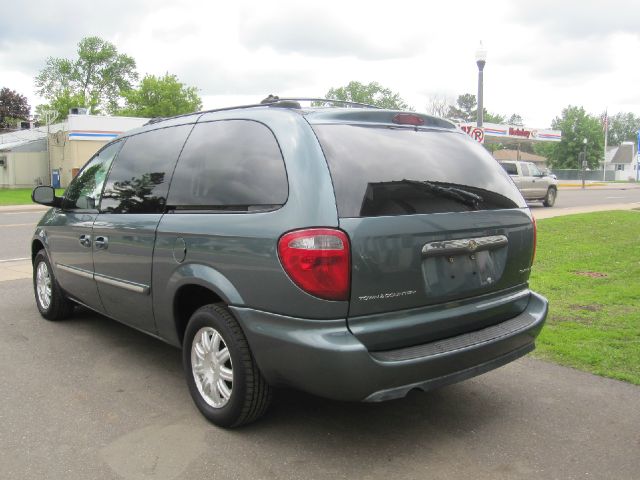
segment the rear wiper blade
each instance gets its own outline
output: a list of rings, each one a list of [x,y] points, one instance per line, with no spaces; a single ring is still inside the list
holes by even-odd
[[[476,194],[460,188],[454,187],[444,187],[432,182],[415,180],[404,179],[398,182],[416,186],[423,189],[427,189],[432,192],[457,201],[477,209],[480,202],[483,202],[483,198]]]

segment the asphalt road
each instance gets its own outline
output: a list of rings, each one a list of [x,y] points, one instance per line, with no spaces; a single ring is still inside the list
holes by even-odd
[[[573,187],[559,189],[557,200],[555,206],[551,209],[559,209],[577,207],[603,205],[609,205],[625,203],[640,203],[640,185],[629,185],[619,184],[606,187],[591,187],[584,189]],[[544,208],[540,202],[531,203],[531,207],[535,209]]]
[[[243,479],[440,479],[463,478],[486,479],[572,479],[595,478],[637,479],[640,466],[640,388],[528,358],[474,379],[429,393],[415,393],[404,399],[380,404],[353,404],[333,402],[291,391],[280,391],[268,415],[257,423],[231,432],[208,425],[193,405],[186,389],[178,350],[96,314],[79,310],[71,320],[55,323],[42,320],[35,309],[29,279],[0,283],[1,298],[0,361],[4,368],[0,392],[0,479],[167,479],[184,478]]]
[[[71,320],[55,323],[42,320],[35,307],[30,279],[0,281],[0,363],[4,369],[0,386],[0,479],[175,479],[179,478],[296,479],[420,479],[424,478],[525,479],[640,478],[640,387],[595,376],[528,357],[477,378],[430,393],[413,393],[405,399],[379,404],[349,404],[329,401],[292,391],[280,391],[268,415],[259,422],[239,430],[225,431],[207,423],[192,404],[185,383],[178,351],[154,339],[86,310],[78,310]],[[0,211],[0,260],[28,256],[29,239],[41,212],[18,213]],[[590,202],[620,204],[620,195],[631,202],[640,201],[640,189],[634,192],[561,190],[556,208],[570,208]]]
[[[0,212],[0,261],[10,259],[29,257],[30,239],[33,234],[35,226],[44,213],[43,211],[31,211],[27,212],[13,211],[7,212]]]

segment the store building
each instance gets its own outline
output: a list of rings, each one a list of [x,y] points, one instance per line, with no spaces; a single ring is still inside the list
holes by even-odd
[[[49,141],[51,170],[53,178],[59,177],[61,187],[65,188],[78,171],[102,146],[125,131],[139,127],[149,120],[145,118],[125,117],[113,116],[69,115],[62,129],[51,135]]]

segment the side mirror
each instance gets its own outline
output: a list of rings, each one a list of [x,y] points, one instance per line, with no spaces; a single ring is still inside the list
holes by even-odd
[[[48,206],[53,206],[55,207],[60,205],[60,198],[55,196],[55,189],[50,186],[37,186],[33,191],[31,197],[33,202]]]

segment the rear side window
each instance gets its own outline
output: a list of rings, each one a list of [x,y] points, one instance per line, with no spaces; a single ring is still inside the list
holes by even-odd
[[[227,120],[202,123],[195,126],[181,155],[174,176],[169,197],[169,205],[181,209],[212,209],[234,211],[249,211],[273,208],[286,202],[288,195],[288,185],[284,161],[278,144],[272,132],[261,123],[247,120]]]
[[[178,156],[193,125],[183,125],[146,132],[127,138],[109,174],[102,198],[101,211],[109,213],[160,213],[164,210],[169,184]]]
[[[326,156],[334,185],[339,215],[343,217],[359,217],[420,214],[524,207],[526,205],[514,184],[498,163],[478,144],[459,133],[434,130],[425,130],[379,126],[364,126],[340,124],[312,125]]]
[[[523,177],[524,176],[530,176],[530,174],[529,167],[525,164],[520,164],[521,169]]]
[[[511,163],[501,163],[501,165],[506,172],[510,175],[517,175],[517,167],[515,164]]]

